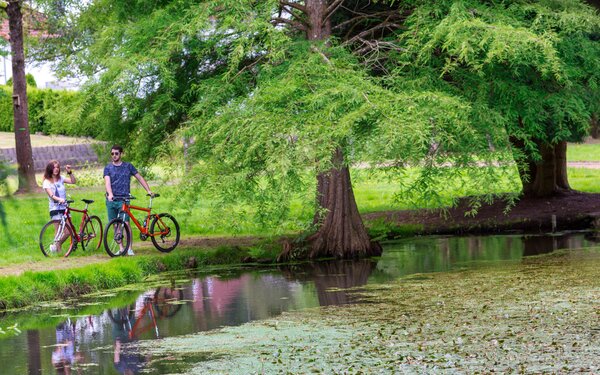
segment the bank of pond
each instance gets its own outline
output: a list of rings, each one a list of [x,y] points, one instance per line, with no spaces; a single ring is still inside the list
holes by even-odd
[[[246,267],[240,266],[202,267],[203,271],[166,272],[156,276],[128,277],[120,288],[70,299],[36,304],[16,312],[5,312],[0,321],[0,357],[4,373],[87,373],[102,374],[125,373],[244,373],[282,371],[300,372],[413,371],[541,371],[597,370],[599,349],[596,335],[600,296],[600,252],[593,233],[572,233],[561,235],[414,238],[386,244],[382,258],[356,261],[329,261],[279,266]],[[114,273],[123,271],[118,267],[139,267],[142,263],[117,263]]]

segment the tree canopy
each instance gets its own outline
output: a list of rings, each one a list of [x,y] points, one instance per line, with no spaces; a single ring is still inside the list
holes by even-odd
[[[55,23],[56,41],[39,47],[38,56],[63,57],[58,66],[64,72],[88,76],[86,114],[105,129],[104,138],[127,143],[139,160],[152,160],[157,147],[176,136],[194,140],[190,155],[197,161],[189,178],[191,185],[216,192],[226,201],[244,201],[259,204],[258,217],[267,223],[280,221],[293,194],[301,193],[314,201],[314,178],[353,165],[376,166],[394,173],[419,166],[419,177],[398,182],[419,189],[422,199],[435,199],[435,178],[443,173],[460,179],[467,169],[472,184],[500,184],[499,175],[515,167],[502,162],[513,158],[508,138],[515,137],[524,143],[523,154],[535,157],[539,145],[582,138],[597,100],[598,14],[578,1],[434,1],[290,0],[240,1],[142,0],[131,3],[98,0],[83,4],[72,3]]]

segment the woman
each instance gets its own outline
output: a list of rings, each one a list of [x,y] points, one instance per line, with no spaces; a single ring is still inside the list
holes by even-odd
[[[61,176],[60,163],[56,160],[51,160],[45,168],[44,179],[42,186],[48,195],[49,199],[49,210],[51,220],[60,220],[66,209],[66,191],[65,184],[74,184],[76,180],[70,165],[66,165],[65,168],[69,177],[67,178]],[[53,244],[49,247],[51,251],[56,251],[57,247]],[[58,245],[58,249],[64,240],[63,238]],[[58,222],[54,225],[58,230]]]

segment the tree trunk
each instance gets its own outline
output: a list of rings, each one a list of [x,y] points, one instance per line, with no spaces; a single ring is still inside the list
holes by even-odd
[[[16,154],[18,166],[18,177],[19,183],[17,193],[29,192],[34,190],[37,186],[34,169],[28,119],[28,103],[26,86],[24,53],[23,42],[23,26],[22,22],[23,18],[21,10],[22,0],[10,0],[6,9],[9,20],[9,27],[11,51],[12,63],[13,85],[13,111],[14,121]]]
[[[567,168],[567,141],[562,141],[555,145],[554,156],[555,156],[556,172],[556,183],[559,189],[564,191],[568,191],[572,190],[570,186],[568,181]]]
[[[534,163],[524,147],[524,142],[511,136],[510,141],[513,147],[520,149],[526,156],[526,160],[518,162],[518,170],[523,188],[523,192],[525,196],[541,197],[564,193],[572,190],[568,182],[566,153],[567,149],[567,142],[561,141],[554,145],[547,144],[542,142],[537,142],[541,160]]]
[[[320,226],[317,232],[307,239],[311,246],[310,258],[324,257],[347,258],[356,258],[381,255],[382,249],[379,244],[371,241],[358,211],[351,183],[349,169],[344,163],[343,152],[339,148],[335,153],[333,159],[335,167],[329,171],[318,176],[318,200],[321,209],[317,209],[316,220],[320,222]]]
[[[331,23],[326,13],[328,4],[328,0],[306,0],[305,5],[308,18],[307,39],[312,41],[327,40],[331,35]]]
[[[600,125],[598,115],[599,114],[595,113],[592,116],[590,124],[590,134],[593,139],[598,139],[600,136]]]
[[[329,257],[342,258],[356,258],[380,255],[382,251],[380,244],[371,242],[358,210],[352,188],[349,169],[344,162],[344,157],[342,149],[337,149],[332,157],[333,165],[332,169],[317,176],[317,206],[314,218],[314,223],[319,229],[306,240],[310,246],[309,258]],[[325,0],[305,0],[304,10],[307,17],[306,38],[311,41],[327,41],[331,35],[331,24],[328,14],[329,1]],[[289,258],[291,246],[287,246],[278,259],[283,260]],[[327,57],[323,55],[324,63],[329,63]]]
[[[558,188],[556,181],[556,161],[555,157],[554,146],[544,143],[538,145],[541,158],[536,164],[536,172],[535,177],[533,180],[533,195],[538,197],[545,196],[549,196],[553,195],[557,192]]]
[[[509,136],[509,140],[512,146],[520,151],[521,155],[526,159],[524,160],[517,160],[517,166],[519,175],[522,185],[524,195],[531,195],[533,191],[533,182],[535,178],[536,172],[537,167],[535,162],[531,158],[526,150],[524,141],[513,136]]]

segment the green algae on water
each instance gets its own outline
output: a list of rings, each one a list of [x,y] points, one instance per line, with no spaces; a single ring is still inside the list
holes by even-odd
[[[329,373],[451,373],[528,372],[539,373],[580,372],[597,373],[600,369],[600,250],[596,249],[566,251],[519,261],[480,264],[474,269],[423,275],[401,279],[382,285],[367,286],[356,292],[367,303],[341,306],[331,306],[284,313],[277,318],[180,337],[140,343],[140,350],[161,359],[173,356],[185,359],[187,373]]]

